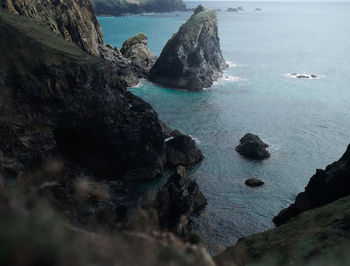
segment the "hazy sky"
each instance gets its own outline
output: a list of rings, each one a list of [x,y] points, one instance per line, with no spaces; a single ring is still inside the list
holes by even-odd
[[[333,0],[335,1],[329,0],[199,0],[202,1],[222,1],[239,2],[331,2],[329,3],[336,2],[349,2],[350,4],[350,0]],[[189,1],[191,0],[186,0]],[[197,0],[193,0],[195,1]]]

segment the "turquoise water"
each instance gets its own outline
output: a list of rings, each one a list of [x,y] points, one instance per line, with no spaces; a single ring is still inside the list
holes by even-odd
[[[274,227],[271,220],[282,208],[287,206],[304,187],[317,168],[322,168],[341,157],[350,139],[350,4],[290,3],[251,3],[205,2],[207,6],[224,9],[241,5],[247,11],[238,13],[218,12],[221,47],[225,58],[232,66],[225,71],[225,77],[208,90],[194,93],[162,88],[144,80],[139,88],[130,89],[136,94],[151,103],[161,118],[171,126],[191,135],[196,139],[206,158],[196,172],[192,174],[209,200],[203,215],[196,218],[195,228],[203,233],[210,251],[215,254],[223,247],[233,245],[239,238]],[[191,12],[172,13],[112,18],[98,18],[103,28],[105,41],[119,47],[125,39],[139,32],[145,32],[149,37],[149,48],[158,55],[168,39],[189,16]],[[257,134],[270,145],[271,158],[263,162],[247,160],[238,155],[234,149],[243,135],[248,132]],[[243,185],[246,178],[261,178],[267,183],[262,188],[250,188]],[[300,80],[291,78],[286,74],[294,72],[319,75],[319,80]],[[252,11],[257,7],[262,8],[262,12]],[[188,2],[188,6],[194,6],[198,3]]]

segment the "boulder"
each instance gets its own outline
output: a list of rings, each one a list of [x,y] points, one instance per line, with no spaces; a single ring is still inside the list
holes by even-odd
[[[197,91],[211,86],[215,80],[222,76],[222,71],[227,66],[220,50],[220,43],[218,35],[218,22],[216,12],[199,5],[194,11],[194,13],[186,23],[182,25],[177,33],[168,41],[159,57],[150,72],[150,76],[151,80],[162,85],[173,88]]]
[[[318,169],[315,174],[310,180],[304,191],[298,194],[294,203],[290,205],[287,209],[282,210],[273,220],[275,224],[280,225],[285,223],[294,217],[301,213],[317,207],[323,206],[340,198],[350,195],[350,144],[343,156],[337,161],[327,166],[325,170]]]
[[[269,146],[261,140],[258,136],[250,133],[248,133],[240,140],[240,144],[236,147],[236,151],[242,155],[249,158],[253,159],[262,160],[266,159],[270,157],[270,153],[265,149]]]
[[[156,198],[156,203],[159,219],[159,224],[161,229],[167,229],[180,235],[184,235],[188,233],[188,229],[190,224],[191,215],[202,208],[207,204],[207,200],[204,195],[200,191],[196,181],[189,179],[186,175],[185,167],[182,166],[178,166],[174,174],[170,176],[166,184],[159,191]]]
[[[189,136],[181,134],[181,132],[177,131],[172,131],[173,136],[166,141],[165,146],[167,162],[167,167],[175,167],[179,165],[188,166],[192,166],[202,161],[204,157],[201,151],[197,148],[194,140]]]
[[[263,180],[253,178],[251,179],[247,179],[245,182],[246,185],[252,187],[257,187],[261,186],[265,184],[265,182],[261,181]]]
[[[139,71],[143,77],[148,77],[150,70],[155,63],[157,58],[154,54],[150,52],[147,41],[148,39],[146,35],[142,33],[138,33],[138,34],[128,39],[124,42],[122,47],[120,51],[123,56],[131,61]]]

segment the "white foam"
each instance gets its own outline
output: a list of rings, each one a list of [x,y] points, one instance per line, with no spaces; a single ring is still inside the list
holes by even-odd
[[[164,142],[167,142],[175,138],[173,137],[169,137],[167,138],[166,138]]]
[[[233,63],[229,61],[226,61],[226,63],[227,63],[229,68],[233,68],[238,66],[238,65]]]
[[[190,135],[189,136],[197,143],[195,144],[200,144],[201,142],[197,137]]]
[[[324,76],[313,74],[308,74],[298,73],[300,74],[294,73],[287,73],[283,75],[287,77],[288,78],[296,79],[311,80],[316,80],[324,78]]]

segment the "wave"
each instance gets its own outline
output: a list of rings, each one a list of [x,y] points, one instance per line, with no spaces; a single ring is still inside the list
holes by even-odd
[[[237,67],[238,65],[233,63],[229,61],[226,61],[226,64],[228,64],[228,67],[231,68]]]
[[[201,142],[197,137],[190,135],[189,136],[197,143],[195,144],[200,144]]]

